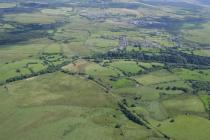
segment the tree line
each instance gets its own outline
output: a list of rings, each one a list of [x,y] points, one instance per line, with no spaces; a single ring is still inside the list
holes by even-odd
[[[134,51],[119,50],[117,51],[110,51],[106,53],[97,54],[93,56],[88,58],[89,59],[112,59],[132,59],[144,61],[150,61],[163,63],[168,64],[173,64],[179,66],[197,66],[198,68],[203,67],[210,67],[210,57],[200,56],[195,55],[191,54],[184,53],[180,51],[172,49],[167,49],[169,50],[163,50],[158,53],[153,53]]]

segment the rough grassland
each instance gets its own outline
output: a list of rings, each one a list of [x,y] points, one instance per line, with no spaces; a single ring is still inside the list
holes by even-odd
[[[167,134],[174,139],[181,140],[205,140],[209,139],[210,135],[209,130],[210,132],[210,122],[206,119],[200,117],[194,116],[178,116],[173,119],[176,121],[172,123],[168,120],[162,123],[160,129],[163,132]]]
[[[78,77],[67,75],[57,72],[59,73],[49,74],[10,84],[5,87],[0,87],[0,112],[2,112],[0,116],[0,139],[15,140],[13,139],[19,140],[28,139],[32,140],[43,139],[59,140],[63,139],[84,140],[98,140],[99,136],[103,140],[120,140],[125,138],[137,139],[143,138],[143,139],[153,135],[150,130],[148,130],[141,126],[135,124],[129,121],[122,115],[120,111],[115,110],[117,103],[115,99],[111,95],[106,93],[95,83]],[[115,124],[121,124],[121,129],[115,128]]]

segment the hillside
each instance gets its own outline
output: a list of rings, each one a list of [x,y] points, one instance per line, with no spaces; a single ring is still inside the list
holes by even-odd
[[[0,140],[124,140],[208,140],[210,136],[210,28],[210,0],[204,0],[0,0],[0,7],[0,136]]]

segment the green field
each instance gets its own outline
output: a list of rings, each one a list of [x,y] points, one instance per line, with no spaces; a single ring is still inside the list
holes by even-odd
[[[134,140],[208,140],[210,136],[210,49],[210,24],[209,20],[210,6],[209,1],[189,0],[170,1],[156,0],[72,0],[33,0],[29,1],[19,0],[3,0],[0,4],[0,112],[0,140]]]
[[[54,139],[66,139],[70,138],[75,139],[98,139],[98,135],[104,139],[120,139],[120,133],[124,133],[125,137],[132,137],[132,139],[138,139],[140,137],[152,136],[152,133],[142,127],[128,121],[120,112],[113,109],[118,106],[116,100],[111,95],[106,93],[94,83],[81,78],[67,75],[60,73],[55,73],[42,76],[7,85],[7,89],[0,87],[1,95],[1,105],[0,110],[4,112],[0,115],[1,121],[1,139],[21,139],[24,137],[27,139],[47,138]],[[121,130],[116,129],[115,126],[119,122],[122,126]],[[84,135],[77,137],[81,131]],[[11,119],[7,120],[8,116]],[[113,117],[114,114],[117,117]],[[40,135],[35,138],[36,135]],[[135,135],[140,134],[142,135]]]
[[[174,74],[169,72],[165,70],[159,70],[161,71],[157,71],[141,76],[135,77],[136,80],[140,83],[144,85],[148,85],[162,83],[174,81],[179,80],[179,78],[175,75]]]
[[[137,73],[141,71],[143,71],[143,69],[136,63],[138,62],[130,61],[115,61],[110,64],[109,65],[118,69],[126,73],[136,74]]]
[[[203,24],[197,27],[197,28],[198,29],[194,28],[187,27],[191,25],[185,25],[187,26],[183,28],[187,28],[183,30],[185,31],[183,31],[186,37],[186,39],[202,44],[210,44],[210,42],[208,36],[210,32],[210,23],[207,23]]]
[[[23,13],[25,14],[16,14],[10,15],[12,14],[8,15],[5,15],[5,20],[8,21],[12,21],[25,24],[39,23],[44,24],[55,23],[57,18],[60,18],[58,17],[47,15],[46,15],[39,13],[27,14]]]
[[[120,79],[116,80],[118,81],[113,82],[112,86],[114,87],[112,88],[120,88],[131,87],[136,86],[136,82],[130,79],[124,78]]]
[[[177,97],[172,99],[165,100],[163,101],[163,105],[166,107],[169,112],[177,114],[178,113],[185,113],[189,112],[190,114],[193,113],[203,113],[205,112],[205,108],[204,108],[203,104],[199,98],[195,96],[188,96],[190,97],[186,96],[187,97],[182,96],[181,97]]]
[[[13,77],[23,75],[29,74],[31,73],[30,69],[34,71],[35,72],[39,71],[46,68],[47,67],[43,65],[42,61],[41,61],[37,59],[28,59],[20,61],[16,62],[12,62],[7,64],[4,64],[0,65],[0,81],[3,81],[11,77]]]
[[[210,79],[210,71],[208,70],[197,70],[181,69],[174,69],[174,70],[173,72],[182,79],[187,80],[194,80],[209,81]]]
[[[209,135],[208,133],[209,129],[209,121],[208,121],[205,119],[199,117],[193,116],[178,116],[174,118],[175,122],[171,123],[170,124],[169,120],[168,120],[162,123],[159,129],[168,134],[175,139],[186,140],[207,139],[208,139]]]

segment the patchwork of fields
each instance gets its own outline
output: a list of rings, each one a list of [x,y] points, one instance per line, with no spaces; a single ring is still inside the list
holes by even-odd
[[[172,2],[159,0],[76,0],[38,0],[34,1],[12,0],[1,0],[0,5],[0,140],[112,140],[208,140],[210,136],[210,45],[209,37],[210,29],[209,17],[210,7],[209,2],[195,0],[191,1],[181,0]]]

